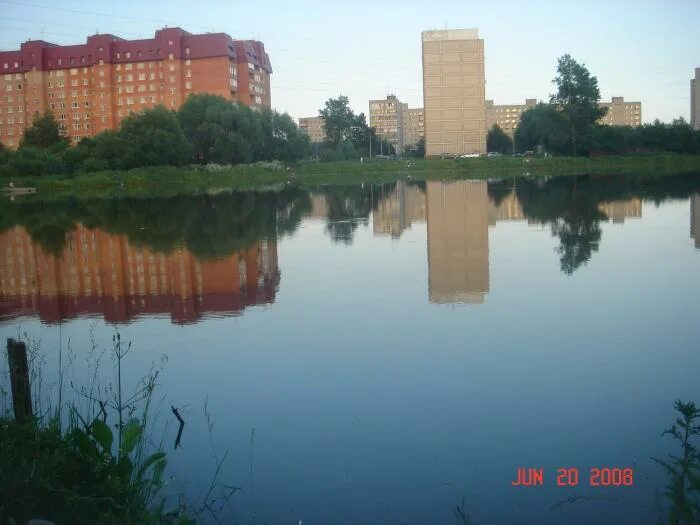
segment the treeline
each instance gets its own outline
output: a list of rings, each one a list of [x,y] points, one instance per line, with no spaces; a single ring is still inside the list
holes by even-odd
[[[266,108],[258,110],[209,94],[194,94],[176,112],[162,106],[132,114],[122,121],[118,130],[104,131],[91,138],[84,139],[73,148],[60,133],[58,124],[50,111],[38,116],[26,131],[17,150],[0,149],[0,176],[63,174],[109,170],[124,170],[147,166],[180,166],[192,164],[235,164],[277,160],[285,162],[293,162],[305,157],[310,151],[308,137],[300,131],[291,117]]]
[[[652,124],[647,124],[636,127],[624,126],[613,126],[593,124],[578,136],[578,154],[592,155],[601,154],[620,154],[666,152],[685,154],[700,154],[700,131],[693,129],[684,119],[676,119],[671,124],[663,123],[657,120]],[[554,104],[541,103],[524,112],[515,133],[515,151],[535,150],[539,145],[552,154],[571,155],[573,148],[569,125],[564,117]]]

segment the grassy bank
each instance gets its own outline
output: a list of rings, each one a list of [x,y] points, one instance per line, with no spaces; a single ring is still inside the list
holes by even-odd
[[[590,174],[610,175],[631,174],[671,174],[700,171],[700,155],[649,155],[639,156],[585,158],[560,157],[540,158],[514,158],[510,157],[444,160],[387,160],[366,162],[352,161],[322,163],[310,162],[284,168],[268,165],[242,165],[212,169],[197,167],[180,168],[168,167],[141,168],[128,171],[105,171],[74,176],[10,177],[3,180],[3,186],[12,181],[14,185],[36,187],[41,195],[111,196],[123,195],[136,196],[162,196],[231,190],[258,190],[290,184],[306,187],[330,184],[380,183],[403,179],[418,180],[446,180],[472,178],[492,179],[519,176],[542,177]]]

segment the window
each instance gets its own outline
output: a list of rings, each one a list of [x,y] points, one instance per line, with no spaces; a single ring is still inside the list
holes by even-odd
[[[155,80],[155,73],[151,72],[149,75],[149,80]]]
[[[128,93],[133,93],[133,85],[130,85],[125,87],[125,92]]]
[[[126,70],[132,70],[133,68],[133,64],[126,64],[124,68]]]
[[[122,79],[121,75],[117,75],[116,80],[117,82],[121,82],[122,80]]]
[[[146,103],[147,100],[146,97],[142,97],[144,96],[140,97],[140,103]]]
[[[171,99],[170,103],[171,107],[175,107],[175,100],[173,99]]]
[[[192,74],[191,76],[191,72],[190,70],[186,70],[186,72],[185,77],[187,78],[191,78]]]
[[[83,86],[88,86],[89,84],[89,82],[87,78],[86,78],[84,79],[83,80]]]
[[[70,71],[70,75],[76,75],[78,73],[78,69],[76,68],[71,68]],[[72,58],[71,61],[73,60]]]
[[[173,45],[173,41],[171,39],[168,43],[168,45],[172,46]]]
[[[144,85],[139,85],[138,88],[138,92],[145,92],[146,90],[146,86]]]
[[[73,79],[71,82],[71,86],[73,87],[77,87],[78,85],[78,81],[77,79]]]
[[[127,105],[133,105],[134,101],[133,97],[127,97],[126,102]]]
[[[125,54],[125,58],[127,59],[131,58],[131,54],[130,52],[126,52]]]
[[[76,101],[72,103],[72,108],[75,109],[79,108],[79,103]]]
[[[173,75],[169,76],[169,81],[170,83],[174,83],[175,81],[175,76],[171,76]]]
[[[104,71],[102,70],[99,71],[99,76],[102,77],[104,77]]]
[[[176,91],[175,88],[170,88],[170,90],[169,90],[171,95],[174,95]]]
[[[126,81],[130,82],[133,81],[133,75],[131,74],[127,75],[126,76]]]
[[[191,65],[191,61],[188,57],[188,59],[186,59],[185,64],[186,66],[190,66]]]
[[[151,91],[155,91],[156,89],[156,88],[155,84],[150,84],[149,86],[149,90]]]
[[[85,101],[84,103],[84,107],[87,108],[89,108],[90,104],[89,101]]]
[[[169,53],[168,55],[168,59],[171,60],[175,59],[174,58],[174,57],[173,53]]]
[[[78,91],[72,91],[71,93],[71,97],[73,98],[77,98],[78,95]]]
[[[140,73],[138,76],[138,80],[142,81],[146,79],[146,77],[145,73]]]
[[[191,83],[190,81],[187,81],[185,85],[186,89],[190,89],[192,88]]]
[[[169,70],[170,72],[174,72],[175,70],[175,65],[171,64],[169,66]]]
[[[137,69],[144,69],[145,65],[143,62],[141,62],[137,64]]]
[[[98,62],[99,65],[102,66],[104,65],[104,60],[102,59],[101,58]]]

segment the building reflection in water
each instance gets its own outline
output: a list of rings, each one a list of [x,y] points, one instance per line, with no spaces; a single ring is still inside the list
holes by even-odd
[[[695,194],[690,197],[690,234],[691,238],[694,238],[695,244],[695,248],[700,249],[700,194]]]
[[[403,181],[399,181],[388,195],[380,195],[376,208],[373,212],[373,235],[389,235],[393,238],[397,238],[415,222],[422,222],[426,220],[426,202],[425,195],[419,187],[414,185],[408,185]]]
[[[83,316],[102,316],[107,322],[122,323],[144,315],[169,314],[173,323],[191,323],[206,315],[236,315],[248,306],[274,302],[279,276],[276,241],[258,241],[248,248],[221,259],[199,261],[184,247],[167,254],[130,244],[126,235],[113,235],[98,229],[89,229],[80,225],[67,234],[65,247],[59,255],[48,254],[32,239],[23,227],[14,227],[0,235],[0,320],[37,314],[43,322],[52,323]]]
[[[429,286],[429,301],[435,303],[482,303],[489,288],[489,261],[488,240],[489,202],[486,181],[466,181],[442,182],[432,181],[426,183]]]
[[[598,205],[599,211],[615,224],[623,224],[626,218],[642,218],[642,200],[638,198],[633,198],[628,200],[624,200],[605,202]]]

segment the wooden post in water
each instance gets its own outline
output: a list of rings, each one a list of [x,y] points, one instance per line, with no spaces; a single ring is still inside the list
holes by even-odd
[[[16,422],[21,422],[32,417],[32,406],[28,364],[26,347],[25,343],[8,338],[7,343],[7,349],[14,414]]]

